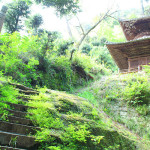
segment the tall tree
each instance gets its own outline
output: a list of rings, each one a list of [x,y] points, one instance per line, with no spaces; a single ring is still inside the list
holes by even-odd
[[[41,15],[39,14],[35,14],[35,15],[30,17],[26,22],[27,27],[35,31],[33,32],[36,34],[37,34],[37,30],[43,23],[43,19]]]
[[[4,24],[7,31],[7,32],[12,33],[16,31],[18,31],[22,29],[23,27],[22,22],[24,18],[27,18],[30,13],[30,9],[29,11],[30,6],[31,5],[27,4],[27,2],[23,0],[18,0],[16,1],[15,1],[9,4],[8,7],[8,12],[7,12]]]
[[[75,14],[80,10],[79,7],[79,0],[33,0],[37,3],[41,3],[46,6],[49,7],[54,7],[56,10],[57,14],[61,16],[71,14],[73,14],[71,13]]]

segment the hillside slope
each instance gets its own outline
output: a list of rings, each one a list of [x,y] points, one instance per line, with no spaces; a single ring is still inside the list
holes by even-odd
[[[149,150],[150,140],[150,97],[149,74],[142,72],[141,73],[125,74],[121,74],[104,77],[101,80],[97,81],[88,87],[79,90],[75,93],[81,96],[87,98],[91,103],[95,104],[96,108],[103,114],[104,120],[108,120],[111,119],[114,128],[115,126],[117,130],[120,134],[124,134],[128,137],[135,140],[137,144],[138,149],[142,150],[147,149],[145,150]]]
[[[77,150],[81,149],[86,150],[117,150],[126,150],[128,149],[133,150],[138,149],[133,139],[129,138],[127,135],[119,133],[117,128],[115,128],[110,120],[104,120],[103,114],[95,109],[93,105],[89,103],[86,99],[76,96],[62,92],[46,89],[46,88],[37,90],[40,92],[35,92],[35,90],[29,90],[26,86],[25,89],[19,88],[24,86],[16,84],[11,84],[7,82],[7,80],[1,78],[0,90],[1,118],[1,122],[11,122],[11,117],[12,113],[8,113],[11,111],[7,111],[8,108],[13,111],[14,107],[20,105],[24,105],[25,110],[28,112],[24,115],[24,119],[27,118],[31,120],[34,130],[32,128],[30,132],[26,132],[26,136],[29,136],[36,139],[35,148],[32,144],[31,149],[29,146],[28,148],[20,144],[13,138],[10,139],[15,141],[11,146],[16,147],[19,145],[19,147],[28,149],[55,150]],[[5,146],[10,146],[9,143],[3,143],[3,138],[0,138],[0,145],[5,148]],[[6,131],[10,134],[17,135],[16,131],[12,130],[13,131]],[[1,130],[0,134],[5,131]],[[3,135],[0,136],[3,137]]]

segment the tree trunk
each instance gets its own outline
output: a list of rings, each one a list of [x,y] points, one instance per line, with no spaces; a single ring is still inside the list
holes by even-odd
[[[13,31],[12,32],[12,33],[16,31],[17,31],[18,24],[19,20],[19,16],[17,16],[16,19],[15,27]]]
[[[79,48],[84,40],[90,32],[98,26],[106,17],[110,17],[111,14],[109,15],[110,10],[108,10],[98,21],[98,22],[91,27],[86,33],[83,33],[83,35],[79,42],[77,49],[79,49]],[[113,11],[112,15],[114,13]]]
[[[144,15],[144,7],[143,0],[140,0],[141,4],[141,7],[142,15]]]
[[[73,40],[73,37],[69,23],[67,17],[66,18],[67,29],[68,31],[69,35]]]

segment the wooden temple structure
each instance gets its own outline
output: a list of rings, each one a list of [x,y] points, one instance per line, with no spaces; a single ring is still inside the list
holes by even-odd
[[[127,40],[127,42],[119,43],[110,43],[106,45],[109,51],[116,63],[119,68],[120,72],[130,72],[142,70],[142,66],[144,65],[148,65],[150,62],[150,15],[149,17],[145,17],[132,20],[127,20],[119,21],[122,28],[125,36]]]

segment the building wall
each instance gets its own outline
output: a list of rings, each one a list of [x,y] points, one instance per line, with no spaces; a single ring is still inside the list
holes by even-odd
[[[150,62],[150,56],[146,56],[144,57],[132,58],[134,59],[130,58],[128,61],[129,68],[128,69],[129,71],[133,71],[134,70],[135,71],[142,70],[142,65],[148,65]]]

